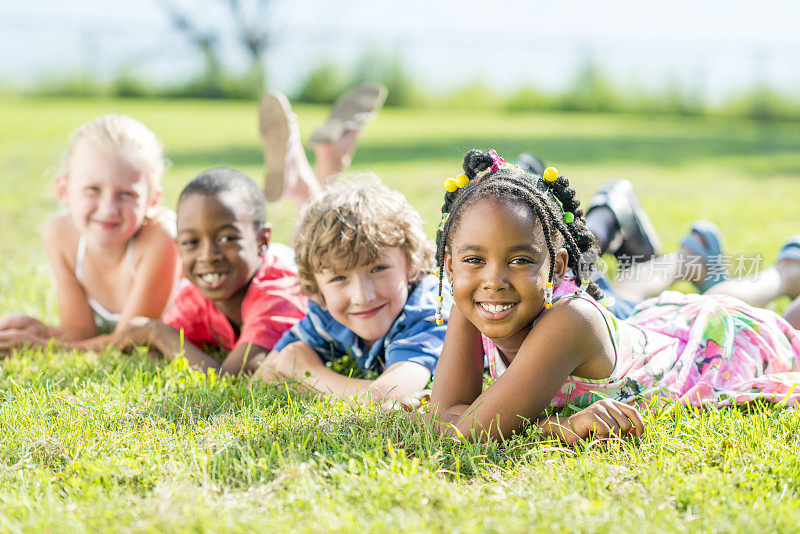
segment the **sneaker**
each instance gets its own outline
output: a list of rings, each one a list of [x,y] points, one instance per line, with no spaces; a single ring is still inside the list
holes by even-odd
[[[698,220],[693,222],[690,233],[681,240],[680,246],[689,250],[698,255],[706,266],[705,279],[696,283],[698,290],[703,294],[716,284],[729,279],[727,268],[723,254],[724,246],[721,232],[715,224],[706,220]],[[696,239],[693,234],[700,236],[700,240]]]
[[[531,153],[526,152],[518,155],[514,162],[518,167],[527,172],[542,176],[546,167],[543,161],[539,158]]]
[[[603,206],[612,211],[618,223],[620,236],[619,245],[609,250],[620,262],[627,265],[648,260],[662,253],[660,239],[641,205],[630,181],[623,179],[613,179],[602,185],[599,191],[591,200],[587,214],[594,208]]]

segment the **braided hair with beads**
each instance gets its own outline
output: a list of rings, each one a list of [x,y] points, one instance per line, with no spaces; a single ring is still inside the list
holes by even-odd
[[[445,251],[449,245],[452,234],[456,230],[467,207],[481,199],[492,198],[502,201],[515,201],[525,203],[540,221],[549,255],[549,271],[547,292],[552,290],[556,251],[556,240],[560,234],[568,254],[568,266],[576,277],[581,279],[581,291],[585,291],[599,301],[603,296],[598,285],[588,279],[598,257],[593,236],[586,226],[579,200],[566,177],[559,176],[553,167],[545,170],[546,180],[540,176],[526,172],[514,165],[503,165],[498,168],[496,153],[472,149],[465,155],[462,166],[465,174],[469,181],[461,188],[462,176],[458,188],[448,187],[445,193],[441,219],[436,238],[436,258],[439,280],[439,296],[442,292]]]

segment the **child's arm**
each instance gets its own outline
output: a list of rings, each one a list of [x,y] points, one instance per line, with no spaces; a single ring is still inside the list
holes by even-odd
[[[52,218],[46,223],[42,231],[42,236],[46,252],[54,275],[61,330],[65,340],[77,340],[90,338],[98,333],[84,290],[75,276],[74,269],[70,264],[65,256],[65,243],[75,242],[75,230],[67,216],[60,215]]]
[[[115,330],[122,328],[134,317],[160,318],[169,300],[173,285],[177,277],[178,265],[177,249],[169,229],[161,223],[143,226],[134,244],[135,250],[142,250],[136,265],[136,276],[131,290],[121,313],[121,319]],[[55,218],[49,221],[43,231],[43,237],[55,277],[60,317],[64,338],[55,342],[58,349],[100,350],[114,340],[112,335],[97,336],[97,331],[84,291],[64,257],[60,245],[67,237],[64,230],[72,228]],[[40,339],[26,340],[31,344],[46,344],[49,340],[47,336]],[[50,336],[57,334],[55,329]]]
[[[380,404],[397,401],[425,387],[430,377],[430,371],[422,365],[408,361],[401,361],[391,365],[376,380],[357,379],[340,374],[328,368],[312,348],[303,341],[295,341],[278,352],[273,350],[254,376],[259,379],[269,382],[294,381],[311,390],[320,394],[346,398],[356,396]]]
[[[442,415],[438,427],[443,433],[477,437],[482,439],[495,438],[517,431],[525,424],[538,418],[569,374],[581,366],[592,363],[613,351],[604,323],[591,304],[577,299],[571,299],[554,306],[531,330],[506,372],[484,391],[480,392],[482,369],[480,362],[480,342],[474,327],[456,310],[452,311],[444,348],[433,389],[432,404]],[[611,426],[616,419],[611,415],[608,421],[598,408],[569,418],[578,436],[585,435],[581,421],[588,421],[590,428],[600,420]],[[563,426],[561,421],[547,420],[542,425],[546,432],[556,435]],[[641,431],[641,420],[637,418],[628,428],[634,428],[637,433]],[[603,428],[598,422],[598,434],[602,434]]]
[[[166,222],[148,224],[142,227],[134,242],[134,250],[142,250],[141,254],[137,253],[136,274],[132,288],[121,311],[121,320],[116,329],[123,327],[134,317],[161,318],[168,304],[180,268],[176,244]]]

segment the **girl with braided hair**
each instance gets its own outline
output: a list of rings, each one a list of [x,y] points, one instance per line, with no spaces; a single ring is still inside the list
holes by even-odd
[[[441,277],[446,276],[452,288],[454,305],[449,317],[444,347],[436,371],[431,402],[438,415],[437,429],[485,440],[518,431],[528,422],[536,420],[544,432],[572,442],[585,437],[615,434],[642,435],[644,425],[634,406],[645,406],[654,397],[700,405],[727,405],[761,399],[800,405],[798,362],[800,358],[800,335],[779,316],[726,296],[686,295],[670,291],[642,303],[631,317],[622,321],[605,309],[599,289],[589,281],[596,255],[593,239],[584,222],[582,209],[568,180],[549,167],[541,177],[507,164],[493,152],[472,151],[463,159],[464,174],[447,181],[442,221],[437,234],[437,261]],[[487,359],[494,382],[482,392],[483,361]],[[558,415],[541,418],[548,407]]]

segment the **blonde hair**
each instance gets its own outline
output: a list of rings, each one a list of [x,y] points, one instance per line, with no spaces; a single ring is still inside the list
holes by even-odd
[[[381,247],[401,247],[406,254],[409,283],[416,283],[426,275],[433,265],[433,246],[424,233],[421,217],[402,194],[384,185],[372,174],[361,176],[359,180],[338,186],[309,203],[304,210],[294,237],[294,244],[301,290],[310,297],[321,297],[314,275],[331,266],[337,269],[348,270],[377,259]]]
[[[86,141],[91,141],[115,151],[129,163],[138,169],[148,178],[151,189],[159,185],[166,163],[163,153],[163,146],[154,133],[143,124],[129,116],[109,114],[98,117],[80,126],[70,137],[62,162],[61,172],[68,177],[72,158],[77,146]]]

